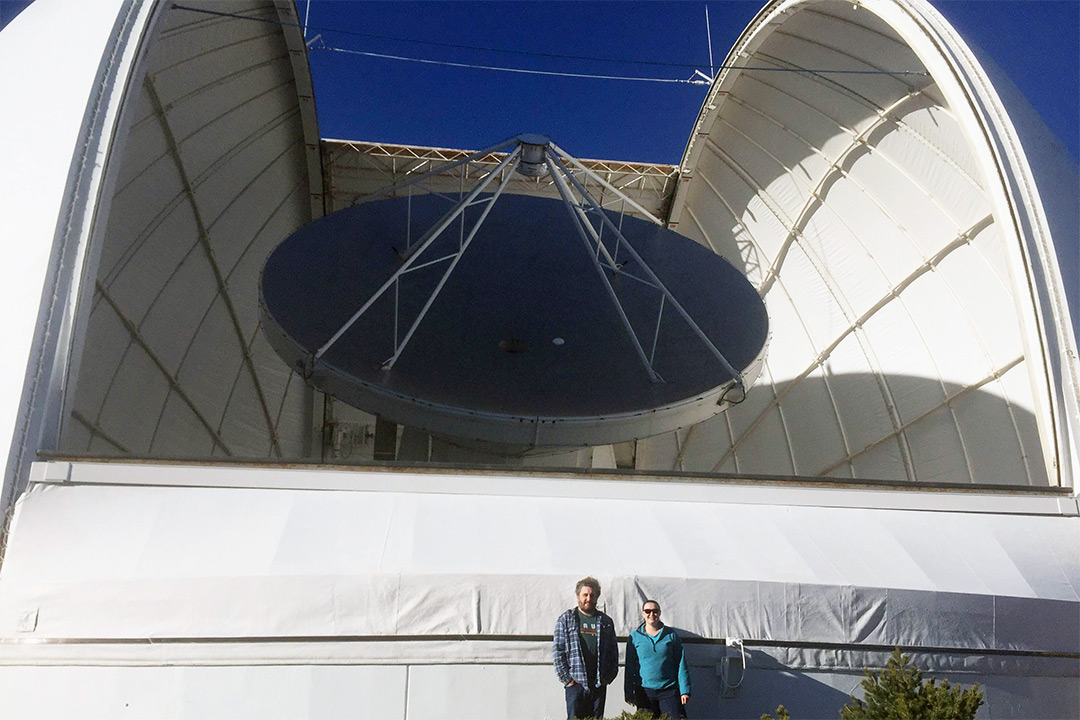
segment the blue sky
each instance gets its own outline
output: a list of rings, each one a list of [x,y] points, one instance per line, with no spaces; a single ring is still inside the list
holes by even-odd
[[[677,163],[705,93],[704,86],[535,76],[431,65],[314,50],[310,53],[323,137],[478,149],[520,131],[547,134],[575,156]],[[451,2],[312,0],[309,13],[310,37],[320,34],[328,45],[354,50],[458,62],[578,73],[687,78],[693,73],[692,63],[707,71],[709,50],[706,38],[705,2],[525,2]],[[1076,160],[1080,160],[1080,0],[931,0],[967,40],[986,51],[1024,93]],[[708,2],[714,61],[719,64],[764,0],[730,0]],[[389,37],[537,53],[670,63],[647,65],[517,55],[394,40]],[[0,27],[28,4],[25,0],[0,0]],[[299,13],[309,12],[307,0],[298,0]]]
[[[677,163],[706,91],[703,86],[536,76],[432,65],[314,50],[310,53],[323,136],[475,149],[519,132],[540,132],[580,157]],[[694,69],[676,64],[695,64],[707,73],[709,56],[703,2],[351,2],[344,0],[313,0],[309,16],[309,38],[321,33],[326,44],[347,49],[463,63],[593,74],[688,78]],[[933,3],[968,41],[984,49],[1023,91],[1075,159],[1080,157],[1080,0],[939,0]],[[763,3],[755,0],[708,2],[714,61],[719,64]],[[395,40],[389,37],[537,53],[670,63],[647,65],[517,55]],[[340,33],[333,29],[369,34],[365,36]]]

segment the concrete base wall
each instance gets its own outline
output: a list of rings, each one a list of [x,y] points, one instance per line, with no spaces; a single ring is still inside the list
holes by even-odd
[[[459,720],[554,719],[564,717],[563,693],[549,665],[536,659],[548,652],[546,643],[530,643],[523,664],[489,663],[344,664],[338,659],[331,664],[163,665],[104,664],[110,660],[89,660],[86,652],[78,664],[0,666],[0,705],[4,717],[47,720],[113,718],[271,720],[330,720],[339,718],[382,720]],[[783,703],[797,720],[837,718],[850,693],[861,694],[861,672],[854,669],[799,669],[771,663],[771,654],[751,649],[744,678],[733,697],[726,697],[718,668],[727,649],[719,645],[689,645],[693,694],[689,709],[691,718],[758,718]],[[979,718],[1074,718],[1080,715],[1080,694],[1075,673],[1076,660],[1060,660],[1042,676],[954,672],[926,674],[968,687],[977,682],[987,695]],[[630,708],[622,703],[622,673],[608,693],[607,718]],[[1008,659],[1000,666],[1008,673]],[[103,658],[111,653],[94,653]]]

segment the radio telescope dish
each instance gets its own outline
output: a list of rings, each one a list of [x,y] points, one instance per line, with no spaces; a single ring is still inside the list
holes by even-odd
[[[463,443],[495,444],[507,452],[611,443],[656,434],[699,422],[721,411],[727,402],[740,400],[760,369],[769,328],[764,305],[751,284],[738,270],[707,249],[659,225],[604,209],[589,196],[574,195],[570,185],[585,190],[540,136],[518,136],[512,152],[469,193],[450,200],[436,193],[365,202],[316,220],[290,236],[271,253],[262,272],[260,291],[263,321],[275,350],[314,386],[361,409]],[[564,200],[503,194],[511,173],[524,165],[526,177],[551,176]],[[412,242],[411,227],[430,229]],[[502,181],[495,193],[483,192],[497,179]]]

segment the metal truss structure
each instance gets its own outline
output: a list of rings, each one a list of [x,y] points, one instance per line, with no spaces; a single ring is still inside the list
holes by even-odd
[[[496,151],[487,152],[470,162],[448,167],[452,163],[475,154],[474,151],[416,146],[323,139],[322,143],[324,176],[326,184],[326,211],[331,212],[347,207],[356,199],[388,186],[396,186],[411,178],[441,167],[440,172],[425,183],[433,191],[457,193],[462,185],[470,185],[502,161],[504,153]],[[634,201],[652,215],[666,221],[677,182],[677,169],[675,165],[582,159],[579,164]],[[550,177],[534,178],[515,173],[507,188],[507,193],[559,198],[558,190]],[[615,194],[598,185],[594,190],[598,202],[607,205]],[[575,168],[574,173],[587,189],[593,184],[583,169]],[[627,214],[647,219],[645,215],[633,208],[627,208]]]
[[[403,180],[356,199],[355,204],[404,195],[411,201],[414,191],[427,191],[447,198],[454,206],[414,244],[407,238],[404,264],[313,354],[312,361],[318,360],[385,292],[394,287],[394,354],[383,363],[385,369],[392,368],[469,246],[493,205],[516,177],[554,185],[567,210],[645,370],[653,382],[664,382],[653,366],[656,346],[666,303],[684,321],[745,394],[743,375],[731,364],[621,233],[622,216],[631,209],[658,226],[665,224],[635,200],[543,136],[524,134],[477,152],[460,157],[422,173],[407,173]],[[633,327],[609,279],[609,274],[625,276],[655,290],[660,297],[651,347],[648,353]],[[398,284],[402,276],[416,269],[450,260],[448,267],[403,338],[398,338]],[[464,226],[456,253],[418,263],[420,256],[473,204],[485,207],[466,236]],[[459,186],[445,194],[437,189],[456,173]],[[466,195],[464,183],[471,166],[478,180]],[[498,177],[500,181],[493,195],[483,200],[478,197]],[[490,169],[479,162],[492,157],[500,158],[498,164]],[[619,212],[617,225],[605,211],[616,208]],[[645,276],[639,277],[625,267],[628,261]],[[618,262],[620,251],[630,257],[622,263]],[[603,240],[605,227],[610,239]],[[457,198],[448,194],[456,190]],[[593,189],[586,187],[591,180]]]

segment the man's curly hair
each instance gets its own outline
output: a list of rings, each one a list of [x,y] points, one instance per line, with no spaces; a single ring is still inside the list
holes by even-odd
[[[587,586],[593,589],[598,598],[601,594],[601,587],[599,581],[595,578],[591,576],[587,576],[577,582],[575,589],[575,595],[579,595],[582,588]]]

